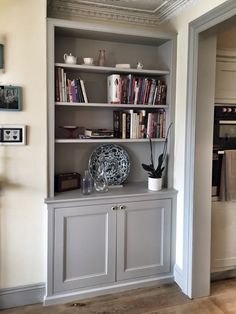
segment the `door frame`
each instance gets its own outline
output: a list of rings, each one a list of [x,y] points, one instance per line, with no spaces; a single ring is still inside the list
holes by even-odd
[[[210,233],[211,227],[211,222],[203,219],[202,210],[196,210],[194,184],[194,170],[196,161],[195,157],[196,125],[196,120],[197,102],[196,103],[197,92],[198,51],[199,34],[236,15],[236,0],[229,0],[193,21],[189,25],[188,50],[187,94],[187,99],[186,103],[191,105],[187,106],[186,115],[185,157],[185,180],[184,209],[184,245],[183,249],[184,253],[183,268],[183,286],[181,290],[191,298],[206,296],[210,294],[210,271],[208,278],[201,270],[201,264],[210,265],[210,254],[204,255],[206,248],[210,250],[211,245],[210,238],[206,239],[206,243],[197,251],[204,253],[199,256],[194,255],[195,248],[199,245],[198,240],[198,235],[202,233],[203,229]],[[193,276],[202,277],[197,283],[193,282]],[[211,207],[204,210],[211,211]],[[200,258],[202,263],[197,263]],[[202,291],[200,294],[194,291]]]

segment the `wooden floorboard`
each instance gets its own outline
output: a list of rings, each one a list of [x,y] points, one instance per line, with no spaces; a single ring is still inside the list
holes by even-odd
[[[13,309],[4,310],[2,314],[24,314],[28,313],[37,314],[92,314],[192,314],[236,314],[236,279],[229,279],[212,283],[211,295],[210,297],[191,300],[184,295],[182,293],[176,284],[172,284],[132,290],[126,292],[113,294],[87,299],[80,301],[61,305],[49,306],[45,307],[41,305],[36,305],[21,307]]]

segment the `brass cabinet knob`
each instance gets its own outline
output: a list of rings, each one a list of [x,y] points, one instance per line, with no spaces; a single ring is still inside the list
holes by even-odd
[[[122,210],[126,210],[126,206],[124,205],[119,205],[119,209]]]
[[[112,205],[111,210],[117,210],[118,208],[118,206],[116,205],[114,206],[113,207]]]

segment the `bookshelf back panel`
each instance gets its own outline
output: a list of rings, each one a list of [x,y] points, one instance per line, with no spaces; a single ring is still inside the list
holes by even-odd
[[[91,144],[81,144],[77,145],[69,144],[56,144],[55,151],[56,155],[55,168],[55,174],[61,173],[72,172],[74,171],[83,174],[88,167],[89,157],[99,144],[93,143]],[[148,176],[147,172],[143,170],[141,164],[144,163],[150,164],[150,155],[149,142],[145,143],[126,143],[119,145],[124,148],[127,152],[130,158],[131,168],[129,176],[126,182],[135,182],[146,181]],[[157,147],[156,151],[154,147],[156,157],[161,151],[164,144],[153,144]]]
[[[69,37],[80,38],[84,38],[93,40],[110,41],[121,43],[129,43],[145,45],[152,46],[160,46],[164,43],[170,40],[173,36],[172,34],[170,35],[165,34],[165,36],[159,34],[159,37],[153,36],[142,36],[139,34],[126,34],[129,32],[126,30],[125,34],[120,33],[119,31],[115,33],[111,31],[107,32],[108,31],[82,29],[66,27],[67,28],[61,27],[55,27],[55,33],[56,37],[60,36]]]
[[[55,44],[55,62],[64,62],[63,55],[64,57],[64,53],[71,53],[77,57],[77,64],[83,64],[83,57],[93,57],[96,64],[98,58],[99,50],[104,48],[106,51],[106,66],[114,66],[118,63],[127,63],[131,65],[131,68],[136,68],[137,62],[141,61],[144,65],[145,68],[150,69],[168,70],[169,68],[167,64],[165,56],[159,53],[158,54],[159,48],[151,46],[127,43],[114,42],[110,41],[103,41],[80,38],[70,37],[65,37],[57,36]]]
[[[78,126],[82,128],[104,128],[113,129],[113,110],[107,110],[104,108],[100,108],[98,111],[95,107],[94,110],[88,109],[74,108],[68,108],[69,104],[68,107],[57,108],[56,113],[56,121],[55,126],[56,134],[56,138],[65,138],[66,132],[61,129],[60,126]]]
[[[83,79],[86,92],[88,98],[88,102],[95,103],[106,103],[107,101],[107,75],[94,73],[86,73],[78,71],[72,71],[68,69],[65,70],[65,71],[69,79],[79,79],[77,78]]]

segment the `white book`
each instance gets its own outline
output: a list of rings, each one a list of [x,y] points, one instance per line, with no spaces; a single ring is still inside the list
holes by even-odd
[[[151,85],[149,95],[148,101],[148,105],[152,105],[153,103],[153,99],[155,91],[156,83],[156,82],[153,78]]]
[[[122,139],[126,139],[126,112],[123,112],[122,115]]]
[[[130,113],[130,139],[134,138],[133,135],[134,137],[133,132],[134,117],[134,113],[133,109],[131,109],[127,111]]]
[[[139,90],[138,83],[139,82],[135,81],[134,91],[135,91],[134,103],[136,106],[137,103]]]
[[[85,104],[86,103],[88,103],[88,100],[85,88],[84,81],[80,79],[80,83],[83,96]]]
[[[148,113],[147,128],[147,134],[150,138],[151,132],[151,125],[152,117],[152,113]]]
[[[136,139],[137,137],[137,123],[138,125],[137,119],[138,121],[137,117],[137,113],[133,113],[133,119],[132,130],[133,128],[132,133],[133,137],[132,138]]]
[[[158,88],[156,85],[154,94],[153,98],[152,105],[156,105],[155,104],[157,93]]]

